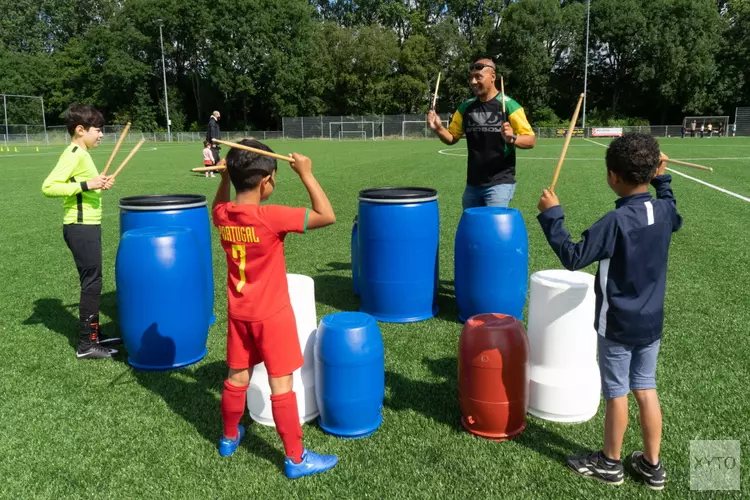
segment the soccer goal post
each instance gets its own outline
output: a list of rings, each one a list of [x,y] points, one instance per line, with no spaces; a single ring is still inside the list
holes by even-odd
[[[8,94],[0,94],[2,98],[3,114],[3,143],[6,148],[10,143],[30,145],[42,143],[49,144],[46,127],[43,98],[39,96],[32,96]]]
[[[727,136],[729,132],[729,116],[686,116],[683,121],[683,125],[685,128],[686,135],[696,137]]]
[[[329,139],[332,140],[336,139],[340,140],[347,139],[356,139],[360,140],[375,139],[375,122],[371,121],[350,122],[338,121],[338,122],[329,122]]]
[[[423,138],[428,138],[432,132],[424,120],[417,121],[405,120],[402,123],[402,141],[408,138],[412,139]],[[446,120],[441,120],[444,127],[448,127],[450,121]]]

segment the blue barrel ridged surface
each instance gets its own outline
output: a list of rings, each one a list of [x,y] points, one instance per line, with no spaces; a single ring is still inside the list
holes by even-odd
[[[206,197],[201,195],[181,194],[172,195],[147,195],[127,197],[120,200],[120,235],[130,230],[143,227],[172,227],[179,226],[191,228],[194,232],[200,244],[200,255],[195,261],[195,265],[201,266],[206,277],[207,290],[205,295],[207,304],[207,319],[209,326],[215,322],[214,307],[214,280],[213,271],[211,230]]]
[[[466,209],[463,213],[457,230],[455,242],[455,291],[460,320],[465,322],[469,318],[478,314],[507,314],[521,320],[526,300],[528,285],[528,236],[526,226],[519,210],[501,207],[477,207]]]
[[[381,334],[377,323],[371,315],[358,312],[344,312],[324,316],[318,327],[314,352],[315,358],[315,376],[316,398],[320,413],[319,424],[326,433],[345,438],[360,438],[368,436],[375,432],[382,422],[382,405],[385,391],[384,350]]]
[[[438,252],[439,248],[439,213],[436,190],[427,188],[379,188],[360,191],[357,227],[358,247],[359,292],[361,299],[360,311],[370,314],[379,321],[401,323],[426,320],[436,315],[438,311],[437,303],[439,272]]]
[[[358,232],[357,217],[354,218],[351,236],[351,261],[352,273],[353,291],[356,296],[359,296],[359,268],[358,261],[359,257],[358,252]]]
[[[205,274],[194,262],[201,258],[200,242],[192,229],[183,227],[157,227],[129,230],[122,235],[117,253],[116,270],[117,297],[120,327],[123,341],[128,352],[128,361],[134,368],[145,370],[168,370],[190,365],[202,359],[207,353],[206,345],[209,326],[205,320],[207,313]]]

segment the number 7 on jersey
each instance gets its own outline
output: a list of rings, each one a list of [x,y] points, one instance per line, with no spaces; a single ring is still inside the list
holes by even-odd
[[[232,244],[232,257],[235,259],[240,259],[239,268],[239,275],[240,281],[237,283],[236,288],[238,294],[246,283],[245,266],[246,268],[246,246],[239,244]]]

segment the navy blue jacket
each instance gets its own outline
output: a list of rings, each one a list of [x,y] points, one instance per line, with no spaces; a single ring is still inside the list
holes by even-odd
[[[538,219],[550,245],[559,258],[563,266],[569,270],[578,270],[598,261],[599,265],[595,282],[596,306],[594,326],[598,333],[610,340],[630,345],[646,345],[662,337],[668,253],[672,233],[682,227],[682,218],[677,211],[675,199],[672,192],[670,174],[654,177],[651,184],[656,188],[657,200],[649,192],[617,199],[615,210],[609,212],[582,234],[582,241],[574,244],[564,226],[564,213],[560,206],[553,207],[539,214]]]

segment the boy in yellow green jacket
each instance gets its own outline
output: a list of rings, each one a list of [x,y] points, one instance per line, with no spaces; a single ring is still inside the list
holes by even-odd
[[[63,237],[72,254],[80,277],[80,293],[79,316],[80,326],[77,359],[94,359],[109,358],[118,351],[107,346],[119,342],[120,338],[102,338],[99,327],[99,312],[102,284],[101,203],[101,191],[111,188],[115,181],[114,177],[98,173],[88,150],[99,146],[103,133],[104,119],[99,111],[87,105],[73,104],[66,110],[66,122],[68,131],[71,136],[71,143],[60,156],[56,166],[43,183],[42,191],[45,196],[64,198]]]

